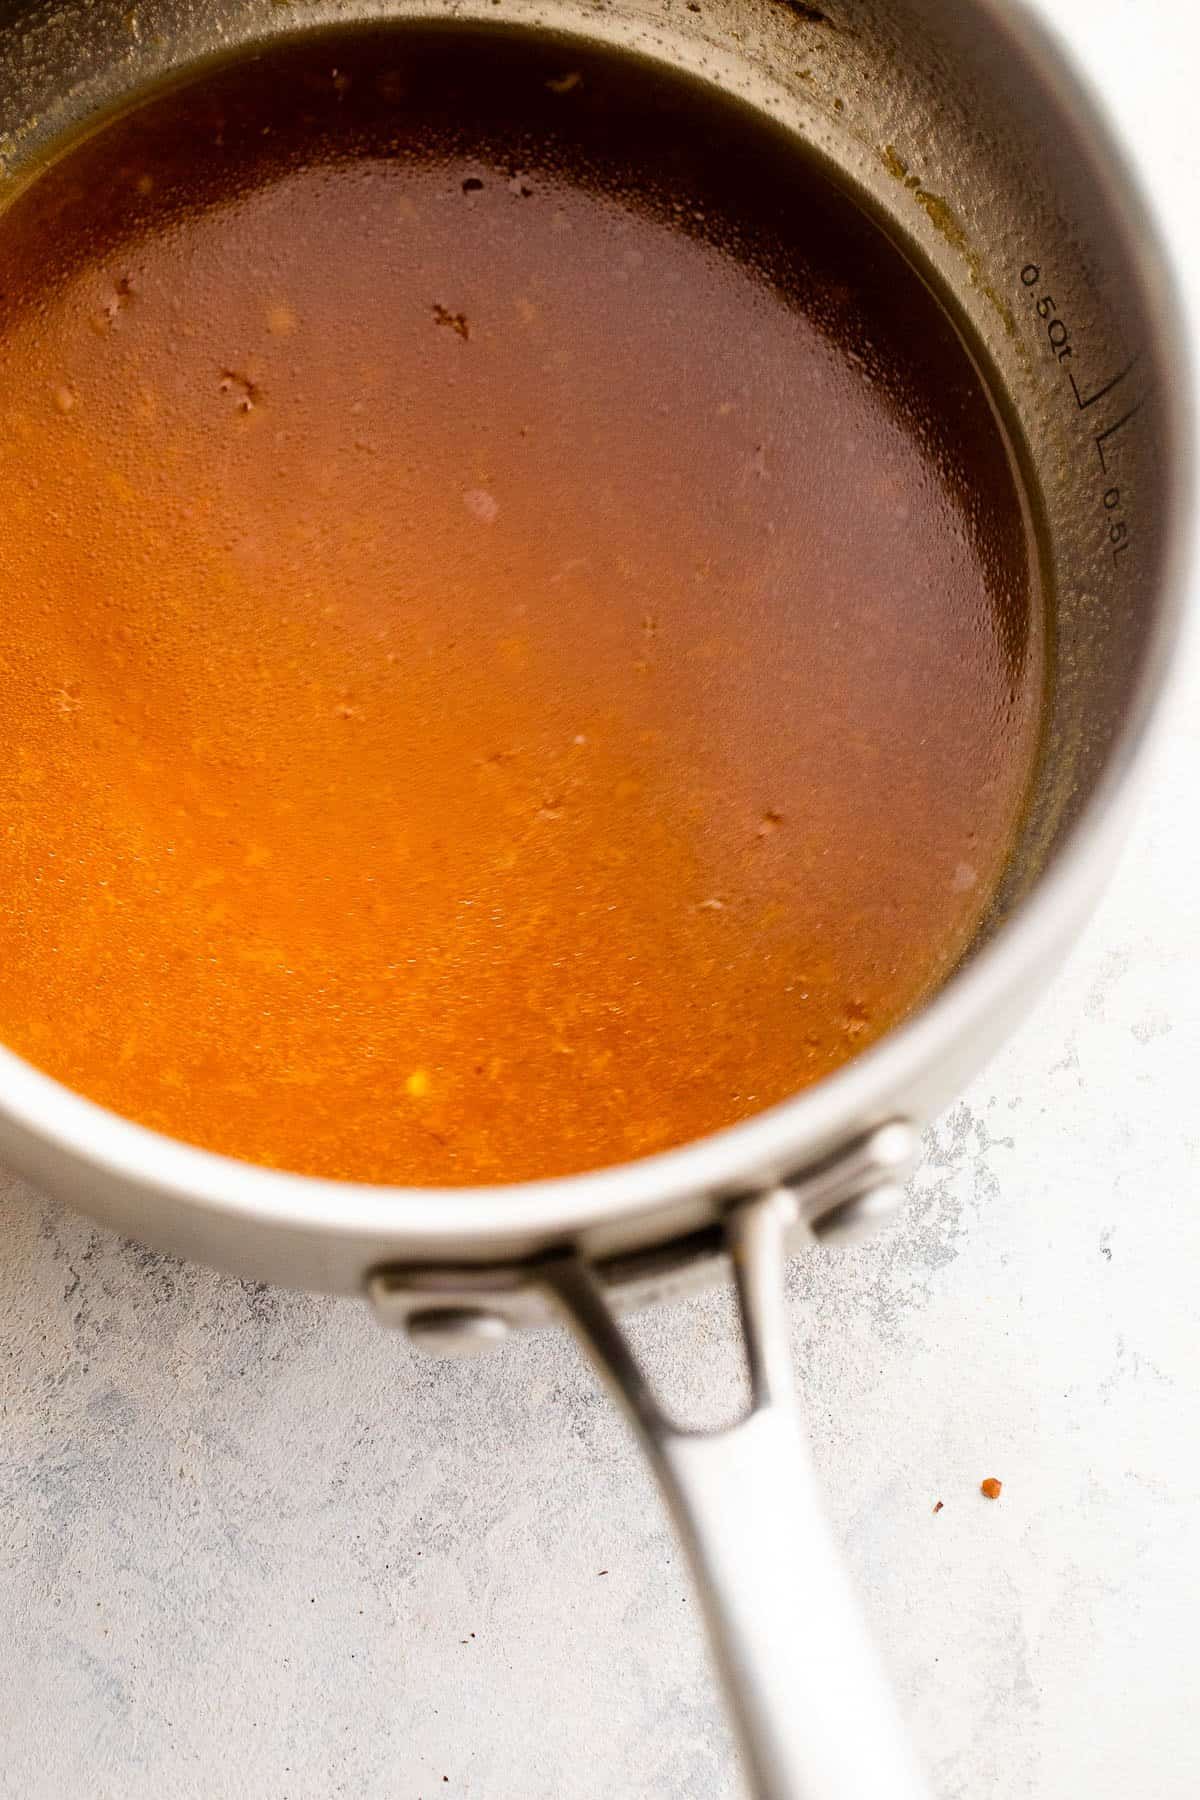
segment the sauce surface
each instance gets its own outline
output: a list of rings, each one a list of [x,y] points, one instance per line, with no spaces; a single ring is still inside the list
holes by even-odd
[[[837,1068],[920,1002],[969,945],[1004,867],[1036,752],[1045,658],[1027,525],[1003,434],[965,347],[930,292],[876,225],[759,120],[647,65],[497,34],[330,37],[208,73],[109,126],[54,165],[0,217],[0,967],[0,1040],[89,1097],[180,1138],[269,1165],[351,1179],[437,1184],[521,1179],[582,1170],[670,1147],[754,1113]]]

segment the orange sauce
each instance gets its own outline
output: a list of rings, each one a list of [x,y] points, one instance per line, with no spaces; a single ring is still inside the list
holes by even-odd
[[[1006,860],[1035,755],[1045,659],[1026,520],[1003,435],[966,348],[918,275],[824,175],[733,105],[641,65],[497,34],[328,38],[218,71],[151,101],[66,154],[0,217],[0,967],[0,1039],[104,1105],[178,1137],[260,1163],[350,1179],[424,1183],[495,1182],[576,1171],[664,1149],[755,1113],[837,1068],[923,1000],[970,943]]]

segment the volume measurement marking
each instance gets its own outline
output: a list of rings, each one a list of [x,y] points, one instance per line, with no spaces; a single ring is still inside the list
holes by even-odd
[[[1030,261],[1020,271],[1020,282],[1033,301],[1038,318],[1044,323],[1047,345],[1062,369],[1079,413],[1090,412],[1093,407],[1113,399],[1094,420],[1101,426],[1090,435],[1105,485],[1095,488],[1113,564],[1130,546],[1132,538],[1119,483],[1114,480],[1121,448],[1121,434],[1141,410],[1146,396],[1132,399],[1132,390],[1122,387],[1137,365],[1137,355],[1109,378],[1089,388],[1081,387],[1074,368],[1077,343],[1052,294],[1045,289],[1040,266]]]

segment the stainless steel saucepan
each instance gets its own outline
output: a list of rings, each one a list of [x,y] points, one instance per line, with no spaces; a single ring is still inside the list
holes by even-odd
[[[366,1296],[380,1317],[436,1352],[481,1349],[515,1328],[567,1320],[625,1408],[655,1470],[691,1559],[754,1792],[771,1800],[897,1800],[924,1792],[823,1523],[798,1421],[780,1279],[785,1252],[867,1228],[898,1202],[925,1123],[973,1073],[1054,972],[1115,857],[1148,727],[1173,653],[1181,607],[1187,473],[1184,348],[1161,252],[1117,147],[1034,17],[988,0],[758,0],[604,0],[133,0],[0,0],[0,206],[90,119],[215,53],[356,20],[451,17],[622,46],[730,89],[805,140],[935,275],[990,364],[1037,509],[1054,620],[1055,662],[1046,748],[1032,810],[993,917],[967,961],[920,1012],[835,1076],[753,1120],[669,1154],[576,1178],[481,1190],[402,1190],[330,1183],[247,1166],[169,1140],[101,1110],[0,1049],[0,1155],[33,1179],[125,1233],[259,1280]],[[710,1433],[678,1430],[653,1399],[618,1321],[625,1310],[730,1275],[739,1292],[752,1398],[740,1422]]]

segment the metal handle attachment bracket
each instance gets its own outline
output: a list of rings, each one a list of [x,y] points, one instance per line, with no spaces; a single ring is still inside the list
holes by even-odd
[[[540,1260],[508,1263],[444,1265],[386,1265],[369,1275],[366,1291],[379,1319],[386,1325],[402,1328],[428,1352],[443,1355],[469,1354],[497,1346],[513,1329],[553,1325],[561,1320],[548,1292]],[[786,1197],[786,1248],[799,1250],[805,1242],[838,1243],[865,1237],[896,1211],[918,1152],[918,1133],[910,1122],[892,1119],[817,1164],[774,1185],[773,1191]],[[713,1200],[713,1224],[687,1236],[631,1253],[588,1263],[611,1308],[622,1315],[732,1278],[723,1220],[731,1205]]]

